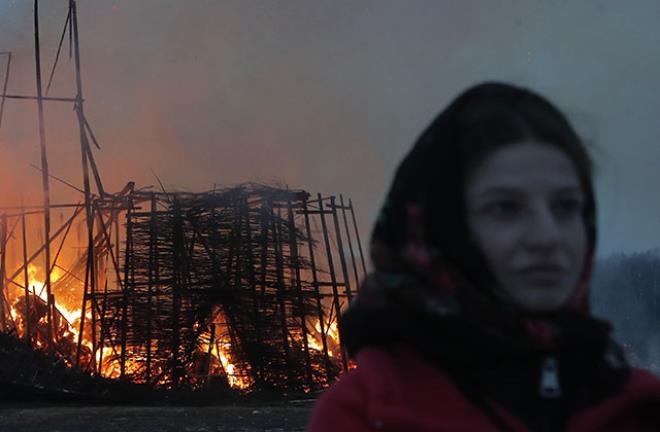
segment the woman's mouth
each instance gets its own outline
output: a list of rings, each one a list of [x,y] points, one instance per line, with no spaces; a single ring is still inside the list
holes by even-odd
[[[563,280],[565,274],[565,270],[562,266],[546,265],[537,265],[524,268],[516,272],[519,276],[537,286],[546,286],[551,287],[560,284]]]

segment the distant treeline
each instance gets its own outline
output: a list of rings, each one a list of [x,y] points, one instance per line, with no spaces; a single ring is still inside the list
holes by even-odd
[[[597,260],[592,285],[592,306],[594,314],[607,319],[614,325],[615,337],[625,348],[629,361],[634,365],[650,368],[656,373],[660,372],[660,250],[656,249],[644,252],[631,254],[615,254],[603,259]]]

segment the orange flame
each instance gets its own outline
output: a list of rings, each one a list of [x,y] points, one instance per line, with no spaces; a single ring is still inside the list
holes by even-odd
[[[198,338],[197,349],[200,359],[206,359],[205,370],[194,376],[204,378],[197,383],[203,384],[206,379],[214,377],[225,377],[229,386],[234,389],[246,391],[253,387],[254,379],[250,374],[249,366],[242,365],[237,361],[236,354],[223,311],[217,308],[208,329]],[[66,296],[52,296],[53,307],[58,315],[54,338],[59,342],[66,341],[71,350],[77,345],[80,337],[79,327],[82,316],[82,310],[64,303]],[[98,366],[97,373],[106,378],[116,379],[122,376],[122,360],[118,354],[122,351],[120,346],[105,346],[94,351],[93,343],[86,337],[89,333],[85,332],[80,342],[87,352],[85,364],[89,364],[89,360],[95,359]],[[307,342],[308,349],[323,354],[323,339],[325,339],[328,356],[336,360],[342,357],[336,320],[321,326],[321,321],[316,319],[308,321]],[[38,275],[44,273],[36,265],[30,264],[27,269],[29,281],[28,289],[30,297],[48,303],[45,284]],[[140,358],[140,354],[130,354],[123,359],[124,365],[123,373],[133,381],[144,383],[143,373],[147,358]],[[17,305],[25,292],[22,288],[13,290],[13,303],[10,303],[10,314],[16,323],[19,335],[24,336],[27,330],[24,322],[26,311]],[[45,337],[32,337],[32,344],[38,348],[47,348],[49,344]],[[53,284],[61,279],[63,272],[55,267],[50,279]],[[41,311],[35,327],[47,325],[47,318]],[[153,376],[161,376],[159,384],[167,386],[167,377],[161,373]],[[91,322],[92,312],[88,310],[84,314],[87,323]],[[73,351],[68,351],[69,355],[65,360],[71,365]],[[302,334],[292,335],[298,338],[298,342],[302,342]],[[31,300],[31,308],[36,304]]]

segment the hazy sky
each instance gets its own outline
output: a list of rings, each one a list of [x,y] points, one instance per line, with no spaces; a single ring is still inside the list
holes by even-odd
[[[600,254],[643,250],[660,246],[660,30],[660,1],[582,1],[298,0],[78,0],[87,117],[103,147],[95,153],[107,189],[114,192],[133,179],[139,187],[155,184],[155,172],[168,187],[196,191],[248,181],[274,182],[325,194],[342,194],[353,197],[365,242],[397,163],[432,117],[465,87],[484,80],[504,80],[531,87],[548,96],[571,117],[582,136],[595,146],[600,218]],[[9,101],[0,135],[0,201],[4,204],[22,199],[38,203],[40,174],[29,165],[39,163],[35,104]],[[0,0],[0,51],[14,51],[9,93],[34,94],[32,0]],[[46,114],[51,173],[80,184],[80,158],[73,113],[69,105],[49,104]],[[41,0],[42,72],[47,79],[66,14],[67,0]],[[68,52],[64,52],[50,95],[73,95],[73,83]],[[65,189],[53,183],[53,195],[66,197]],[[4,57],[0,57],[0,78],[4,73]]]

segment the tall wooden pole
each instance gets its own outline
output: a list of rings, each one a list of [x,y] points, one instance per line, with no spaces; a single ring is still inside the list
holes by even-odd
[[[312,281],[316,296],[316,302],[322,347],[325,363],[326,383],[331,383],[334,378],[327,343],[327,334],[325,328],[324,316],[322,300],[322,295],[318,278],[313,242],[310,220],[310,211],[308,208],[308,199],[306,196],[302,202],[302,210],[305,220],[306,238],[312,274]]]
[[[24,281],[25,303],[25,341],[31,344],[31,339],[32,331],[31,327],[30,302],[31,302],[30,295],[28,268],[27,249],[28,249],[27,242],[26,228],[25,211],[22,211],[21,218],[22,236],[23,250],[22,248],[23,256],[23,273]]]
[[[294,269],[294,282],[296,290],[300,322],[302,334],[302,338],[304,353],[305,363],[308,381],[310,388],[314,385],[313,375],[308,343],[308,331],[306,323],[307,314],[301,279],[301,268],[298,247],[297,227],[295,222],[294,211],[294,206],[290,197],[287,202],[288,218],[289,244],[291,260],[291,265]]]
[[[334,319],[337,324],[341,313],[341,308],[339,299],[338,284],[336,278],[335,269],[333,261],[333,257],[325,215],[333,211],[324,209],[323,198],[319,192],[317,196],[319,205],[319,211],[327,259],[331,282],[334,312]],[[348,370],[348,365],[345,352],[342,349],[341,354],[342,362],[344,371]],[[331,325],[329,321],[327,325]]]
[[[71,18],[71,24],[73,32],[73,48],[75,68],[76,88],[76,98],[75,109],[78,119],[83,178],[83,184],[87,229],[87,264],[82,310],[82,316],[86,311],[86,300],[95,298],[97,277],[96,276],[96,268],[94,234],[94,213],[92,205],[92,198],[89,174],[89,163],[88,156],[90,152],[88,139],[85,128],[85,121],[83,109],[83,95],[80,62],[80,57],[77,14],[76,2],[73,0],[69,0],[69,15]],[[94,315],[97,314],[95,308],[91,305],[92,321],[95,323]],[[81,326],[80,338],[82,338],[82,319]],[[93,351],[96,352],[97,347],[93,345]],[[91,338],[95,343],[95,337]],[[91,330],[94,333],[96,329]],[[91,300],[93,305],[94,300]]]
[[[34,7],[35,61],[39,130],[41,156],[44,215],[45,259],[45,282],[47,298],[47,328],[48,348],[49,352],[53,353],[53,307],[51,303],[51,277],[50,270],[51,266],[50,245],[50,200],[49,173],[47,156],[43,101],[41,71],[39,31],[38,6],[38,0],[34,0]]]
[[[5,212],[0,217],[0,294],[0,331],[6,332],[7,328],[6,322],[5,299],[6,264],[6,255],[7,233],[7,217]]]
[[[344,230],[347,237],[347,241],[349,249],[356,287],[358,287],[360,283],[360,279],[358,273],[356,259],[352,242],[351,237],[350,230],[347,218],[347,208],[345,205],[344,200],[342,195],[340,195],[340,203],[344,225]]]
[[[3,86],[2,95],[0,99],[0,127],[1,129],[4,107],[7,90],[9,74],[11,62],[12,54],[10,51],[5,53],[0,53],[1,54],[5,54],[8,56],[6,69]]]
[[[77,5],[75,0],[69,0],[70,13],[71,17],[71,24],[73,32],[74,61],[77,93],[76,98],[75,107],[78,117],[80,132],[81,149],[83,154],[83,170],[84,180],[87,185],[86,193],[89,192],[89,169],[91,169],[95,179],[98,193],[101,197],[105,196],[104,190],[91,148],[87,131],[91,134],[92,139],[97,146],[96,139],[88,123],[84,114],[83,105],[82,76],[81,72],[79,36],[77,14]]]
[[[363,271],[363,275],[367,275],[367,270],[361,242],[360,238],[353,205],[351,199],[349,199],[349,210],[351,214],[353,224],[357,242]]]
[[[330,196],[330,204],[331,212],[334,224],[337,250],[344,280],[344,290],[349,302],[352,298],[351,287],[349,279],[342,238],[337,209],[336,201],[334,196]]]

